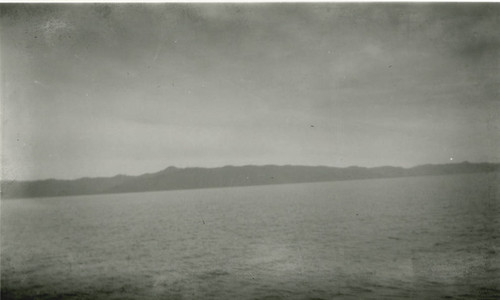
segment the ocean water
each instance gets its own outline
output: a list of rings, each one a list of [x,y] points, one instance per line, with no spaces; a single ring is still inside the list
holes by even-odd
[[[2,200],[1,205],[1,299],[334,299],[500,299],[500,183],[498,173],[385,179],[159,192],[48,198]]]

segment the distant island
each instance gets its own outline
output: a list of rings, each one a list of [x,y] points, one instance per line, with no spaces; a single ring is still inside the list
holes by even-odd
[[[240,166],[227,166],[215,168],[182,168],[170,167],[158,172],[135,176],[119,175],[112,177],[83,178],[72,180],[62,180],[52,179],[32,181],[11,181],[5,180],[1,182],[1,198],[10,198],[54,197],[60,196],[157,191],[206,188],[247,186],[294,183],[321,182],[347,180],[400,177],[473,173],[495,172],[500,170],[500,164],[488,163],[474,163],[464,162],[451,164],[423,165],[410,168],[387,166],[368,168],[355,166],[343,168],[320,166],[269,165],[257,166],[252,165]]]

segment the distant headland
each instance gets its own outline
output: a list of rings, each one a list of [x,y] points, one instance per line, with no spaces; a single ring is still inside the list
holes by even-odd
[[[464,162],[449,164],[421,165],[409,168],[387,166],[368,168],[355,166],[342,168],[322,166],[274,165],[264,165],[228,166],[213,168],[182,168],[170,167],[155,173],[149,173],[137,176],[117,175],[113,177],[82,178],[73,180],[62,180],[52,179],[32,181],[10,181],[6,180],[1,182],[1,198],[10,198],[54,197],[60,196],[138,192],[172,190],[265,185],[295,183],[320,182],[363,179],[402,177],[470,173],[496,172],[500,170],[500,164],[494,163],[475,163]]]

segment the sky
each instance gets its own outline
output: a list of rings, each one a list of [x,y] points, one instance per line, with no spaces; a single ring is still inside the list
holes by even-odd
[[[134,175],[161,170],[169,166],[186,167],[215,167],[227,165],[269,164],[320,165],[343,167],[354,165],[369,167],[387,165],[408,167],[425,163],[474,162],[500,162],[500,4],[448,3],[379,4],[369,3],[329,3],[151,4],[0,4],[0,64],[1,76],[2,178],[10,180],[67,179],[124,174]]]

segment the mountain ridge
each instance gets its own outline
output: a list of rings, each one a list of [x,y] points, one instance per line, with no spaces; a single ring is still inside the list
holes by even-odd
[[[211,168],[197,167],[179,168],[171,166],[157,172],[141,174],[136,176],[119,174],[112,177],[84,177],[76,179],[49,179],[29,181],[13,181],[6,180],[1,182],[1,198],[25,198],[121,193],[208,188],[264,185],[275,184],[318,182],[365,179],[403,177],[468,173],[496,172],[500,170],[500,163],[475,163],[463,162],[461,163],[437,164],[426,164],[407,168],[391,166],[368,167],[351,166],[343,168],[324,166],[284,165],[261,165],[227,166]]]

